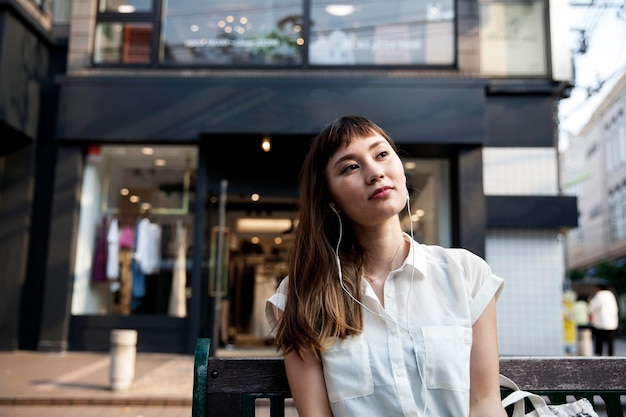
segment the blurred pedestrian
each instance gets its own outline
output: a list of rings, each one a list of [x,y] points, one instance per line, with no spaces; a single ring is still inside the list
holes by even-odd
[[[577,336],[576,334],[577,344],[577,355],[582,356],[593,356],[592,335],[592,328],[590,324],[589,317],[590,314],[586,296],[578,294],[577,299],[573,305],[573,317],[576,328]]]
[[[602,357],[604,345],[608,345],[608,356],[614,356],[615,334],[619,325],[618,306],[617,301],[613,292],[606,285],[600,284],[596,286],[597,290],[590,300],[588,304],[591,317],[591,325],[593,326],[594,348],[594,354]]]

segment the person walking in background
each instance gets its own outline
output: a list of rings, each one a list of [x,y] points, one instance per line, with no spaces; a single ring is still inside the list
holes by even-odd
[[[615,333],[616,333],[619,323],[618,306],[616,298],[613,292],[605,285],[597,285],[597,290],[590,300],[588,306],[591,317],[591,325],[593,326],[594,348],[594,355],[602,356],[605,343],[608,347],[608,356],[614,356]]]
[[[573,318],[576,328],[577,349],[576,353],[581,356],[592,356],[593,353],[591,328],[589,320],[589,309],[586,296],[578,293],[577,298],[572,307],[573,313]]]
[[[410,197],[403,165],[393,141],[378,125],[362,117],[346,115],[329,124],[313,139],[300,173],[299,219],[289,259],[288,273],[266,305],[267,319],[275,330],[277,346],[283,355],[288,380],[299,417],[332,417],[369,416],[506,417],[500,395],[496,308],[496,299],[504,283],[482,258],[466,250],[421,244],[402,229],[399,215],[405,208],[410,216]]]

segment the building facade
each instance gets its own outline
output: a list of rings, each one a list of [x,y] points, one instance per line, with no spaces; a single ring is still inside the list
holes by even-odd
[[[562,186],[566,193],[577,196],[579,211],[578,227],[569,231],[567,235],[567,269],[589,271],[603,261],[613,262],[622,267],[626,262],[626,120],[624,116],[626,105],[626,75],[623,75],[614,85],[579,133],[569,138],[568,146],[561,156],[563,169]]]
[[[137,329],[139,351],[192,352],[197,336],[210,336],[226,343],[248,338],[268,342],[269,330],[263,316],[263,302],[282,278],[297,206],[297,176],[308,141],[324,124],[344,113],[368,116],[388,131],[399,145],[409,181],[412,213],[403,216],[403,223],[421,242],[466,248],[485,258],[507,283],[498,304],[501,354],[559,354],[563,352],[561,294],[565,263],[560,235],[577,222],[575,197],[559,196],[555,116],[558,100],[568,93],[571,71],[563,17],[568,3],[560,1],[503,2],[450,0],[429,4],[404,0],[334,4],[313,0],[290,0],[222,2],[191,0],[74,0],[67,29],[66,67],[54,75],[54,116],[40,157],[49,170],[19,174],[37,185],[47,204],[23,201],[24,210],[5,209],[4,200],[11,199],[10,170],[3,169],[2,206],[4,223],[37,222],[37,227],[23,229],[23,243],[10,258],[39,269],[1,277],[13,290],[15,305],[0,317],[4,323],[34,303],[37,309],[4,334],[8,346],[51,350],[107,350],[112,328]],[[43,144],[36,141],[19,149],[41,149]],[[13,151],[2,158],[5,165],[15,158]]]

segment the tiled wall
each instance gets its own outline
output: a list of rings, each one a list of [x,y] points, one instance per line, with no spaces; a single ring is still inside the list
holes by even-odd
[[[521,355],[548,356],[564,354],[563,328],[562,287],[564,272],[563,250],[561,240],[555,231],[500,230],[488,232],[486,244],[486,260],[491,265],[493,272],[505,280],[504,288],[498,300],[498,330],[501,355]]]
[[[557,155],[554,148],[483,148],[483,163],[484,191],[485,195],[556,195],[558,191],[558,176]]]

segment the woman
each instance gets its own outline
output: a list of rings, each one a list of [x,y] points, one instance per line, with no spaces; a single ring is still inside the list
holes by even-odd
[[[277,347],[283,353],[286,372],[299,417],[367,416],[506,417],[500,398],[495,299],[502,286],[502,279],[494,275],[483,260],[467,251],[419,244],[402,231],[399,214],[410,201],[403,166],[394,143],[379,126],[361,116],[346,116],[331,122],[313,140],[301,170],[299,220],[289,261],[289,273],[267,304],[267,318],[276,330]]]

